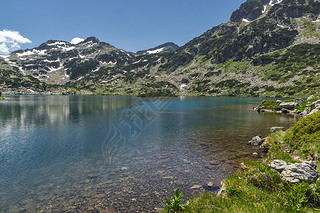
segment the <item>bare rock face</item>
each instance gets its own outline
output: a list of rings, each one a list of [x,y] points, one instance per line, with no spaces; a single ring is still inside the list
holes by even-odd
[[[297,183],[301,181],[315,182],[318,178],[319,174],[316,170],[317,167],[315,163],[311,161],[300,163],[291,164],[291,163],[287,164],[285,161],[279,160],[273,160],[269,165],[271,168],[277,171],[281,174],[281,178],[288,181],[292,183]]]
[[[295,106],[300,105],[298,103],[294,102],[284,102],[280,103],[280,108],[288,109],[289,110],[293,110]]]
[[[241,5],[239,9],[233,12],[231,17],[230,20],[234,22],[240,22],[244,19],[253,20],[257,18],[262,15],[262,11],[264,10],[264,5],[268,4],[270,2],[267,0],[249,0],[251,1],[247,1]]]
[[[320,109],[320,100],[318,100],[314,102],[310,105],[310,108],[308,112],[308,114],[312,114],[316,112]]]
[[[306,162],[304,163],[300,163],[292,164],[286,167],[281,174],[281,178],[288,181],[292,183],[296,183],[301,181],[304,180],[311,182],[315,182],[318,178],[319,175],[317,171],[316,170],[316,165],[312,162]]]
[[[272,161],[269,165],[271,168],[281,173],[288,165],[285,161],[281,160],[276,160]]]

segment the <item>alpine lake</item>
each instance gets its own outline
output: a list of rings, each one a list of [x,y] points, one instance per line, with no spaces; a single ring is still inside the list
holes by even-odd
[[[245,159],[254,160],[253,152],[261,153],[258,147],[248,146],[247,142],[255,135],[267,136],[271,126],[289,127],[300,118],[292,115],[257,112],[251,109],[260,103],[264,98],[214,97],[141,98],[130,96],[6,96],[6,100],[0,100],[0,212],[155,212],[165,207],[165,201],[172,197],[173,191],[178,188],[185,194],[184,203],[189,198],[207,191],[217,191],[222,180],[240,168],[240,163]],[[207,182],[213,182],[215,187],[209,188]]]

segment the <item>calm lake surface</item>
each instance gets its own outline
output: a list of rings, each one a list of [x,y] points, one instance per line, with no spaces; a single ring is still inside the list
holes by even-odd
[[[246,145],[248,140],[259,134],[266,137],[271,126],[291,126],[298,118],[293,116],[268,113],[257,113],[251,109],[261,102],[263,98],[211,97],[183,97],[167,99],[163,98],[148,99],[133,97],[111,96],[8,96],[6,101],[0,101],[0,212],[151,212],[165,206],[164,201],[171,197],[174,188],[184,191],[185,199],[199,194],[204,191],[217,190],[221,180],[236,171],[243,159],[252,159],[252,152],[259,152],[258,148]],[[217,186],[212,189],[207,188],[206,184],[211,181]]]

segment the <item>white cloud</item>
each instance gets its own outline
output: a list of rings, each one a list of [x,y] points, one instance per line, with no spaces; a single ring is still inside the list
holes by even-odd
[[[82,38],[76,37],[74,38],[69,42],[72,44],[77,44],[85,40]]]
[[[1,43],[0,46],[0,54],[9,54],[10,52],[10,51],[6,44],[5,43]]]
[[[11,52],[20,48],[20,44],[31,43],[32,43],[29,39],[24,37],[17,31],[6,30],[2,30],[1,32],[0,30],[0,54],[8,54]]]

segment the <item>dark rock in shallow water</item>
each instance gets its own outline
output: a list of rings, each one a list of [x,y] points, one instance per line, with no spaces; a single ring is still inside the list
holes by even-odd
[[[212,182],[208,182],[207,185],[209,188],[213,188],[214,187],[214,183]]]
[[[195,185],[190,188],[191,189],[199,189],[203,187],[200,185]]]

